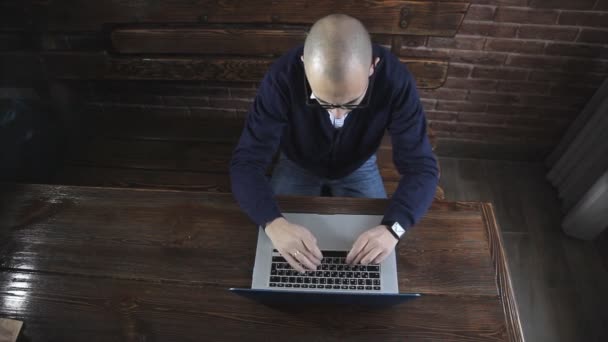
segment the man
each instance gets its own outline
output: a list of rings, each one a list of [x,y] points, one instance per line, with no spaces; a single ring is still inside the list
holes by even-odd
[[[404,65],[389,51],[371,42],[368,32],[358,20],[345,15],[331,15],[317,21],[311,28],[304,45],[291,50],[276,61],[262,80],[231,162],[231,180],[233,193],[240,206],[256,224],[262,226],[276,248],[295,270],[302,272],[316,269],[323,257],[315,238],[307,228],[288,222],[281,214],[273,194],[320,196],[323,187],[328,188],[333,196],[387,198],[374,156],[387,128],[391,135],[394,162],[402,177],[381,223],[358,237],[347,256],[347,263],[378,263],[384,260],[394,248],[403,232],[418,222],[432,202],[438,179],[437,164],[426,134],[426,121],[413,78]],[[281,154],[270,183],[264,175],[279,146]]]

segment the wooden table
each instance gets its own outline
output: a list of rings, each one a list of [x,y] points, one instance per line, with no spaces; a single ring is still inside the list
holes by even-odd
[[[425,217],[398,247],[399,288],[401,292],[421,292],[423,297],[392,308],[374,309],[334,307],[290,308],[270,308],[229,293],[227,287],[250,287],[256,242],[257,229],[238,208],[229,194],[62,186],[0,184],[0,316],[24,321],[22,335],[34,341],[213,341],[217,340],[364,341],[368,340],[383,341],[522,341],[522,332],[500,236],[491,204],[435,202]],[[382,214],[387,200],[300,197],[279,199],[284,212]]]

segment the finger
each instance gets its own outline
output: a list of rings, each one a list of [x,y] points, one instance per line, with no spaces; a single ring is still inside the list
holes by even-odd
[[[310,270],[316,270],[317,266],[309,259],[305,253],[308,253],[302,251],[298,251],[298,253],[293,257],[298,261],[304,266]]]
[[[346,263],[351,264],[352,262],[364,248],[369,240],[366,237],[360,236],[355,242],[349,253],[347,255],[346,259]]]
[[[302,239],[303,243],[308,251],[320,262],[321,261],[323,257],[322,253],[318,247],[314,239],[310,239],[306,238]]]
[[[390,251],[385,251],[381,253],[371,262],[374,264],[379,264],[386,259],[386,258],[390,253]]]
[[[291,266],[293,268],[299,272],[304,273],[305,271],[305,269],[301,266],[297,260],[292,257],[289,253],[285,253],[281,252],[282,256],[286,259]]]
[[[309,251],[303,243],[301,248],[300,251],[303,254],[310,260],[315,267],[315,268],[321,264],[321,260],[319,259],[313,254]]]
[[[364,257],[372,250],[374,249],[374,245],[373,247],[372,244],[368,242],[361,252],[359,252],[356,258],[354,258],[352,264],[355,265],[359,264],[363,258]]]
[[[366,265],[370,263],[373,260],[380,254],[382,253],[382,249],[378,248],[374,248],[361,259],[361,263],[362,265]]]

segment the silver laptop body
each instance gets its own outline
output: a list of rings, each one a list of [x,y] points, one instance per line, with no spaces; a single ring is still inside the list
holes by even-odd
[[[252,289],[263,289],[281,291],[337,292],[346,293],[398,293],[398,282],[396,266],[396,256],[394,250],[380,265],[359,265],[348,268],[340,262],[344,259],[337,256],[341,254],[346,255],[360,234],[376,226],[381,222],[382,216],[374,215],[319,214],[299,213],[284,213],[284,217],[290,222],[304,226],[311,231],[316,238],[319,249],[324,253],[324,258],[317,271],[309,271],[302,275],[298,274],[282,260],[279,253],[274,248],[271,241],[260,226],[259,229],[252,283]]]

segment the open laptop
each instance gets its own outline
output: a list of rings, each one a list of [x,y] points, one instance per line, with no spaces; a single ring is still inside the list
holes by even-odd
[[[395,252],[393,251],[382,263],[373,265],[348,265],[345,261],[346,256],[359,235],[365,231],[378,225],[383,216],[375,215],[352,215],[338,214],[330,215],[294,213],[284,213],[285,219],[308,228],[316,238],[318,246],[323,254],[323,261],[316,271],[307,271],[304,275],[293,269],[274,247],[263,229],[259,226],[259,231],[251,289],[229,289],[234,292],[264,302],[290,302],[309,303],[320,302],[386,305],[396,304],[421,295],[415,293],[399,294]]]

